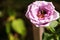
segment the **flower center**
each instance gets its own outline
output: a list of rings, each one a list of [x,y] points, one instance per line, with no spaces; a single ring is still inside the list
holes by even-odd
[[[44,16],[46,13],[46,11],[42,10],[38,12],[37,16],[40,18],[44,18]]]

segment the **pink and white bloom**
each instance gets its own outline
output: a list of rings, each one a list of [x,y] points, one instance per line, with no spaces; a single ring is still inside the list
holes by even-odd
[[[28,19],[37,27],[41,27],[40,26],[44,27],[49,26],[50,22],[59,18],[59,12],[56,11],[54,5],[53,6],[52,2],[40,1],[36,1],[32,3],[28,6],[28,8],[26,14],[25,14]]]

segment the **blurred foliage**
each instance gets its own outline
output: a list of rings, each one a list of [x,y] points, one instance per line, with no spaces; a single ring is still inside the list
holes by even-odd
[[[4,16],[3,15],[2,11],[0,11],[0,17]]]
[[[52,21],[49,26],[52,27],[56,27],[58,24],[58,22],[56,21]]]
[[[20,34],[22,39],[24,39],[25,35],[26,37],[26,32],[25,25],[22,19],[21,18],[17,19],[16,20],[15,13],[17,13],[12,10],[12,12],[10,8],[9,8],[8,12],[9,16],[6,23],[6,30],[9,35],[10,35],[11,31],[11,27],[10,29],[11,26],[13,30],[19,34]],[[16,40],[18,40],[17,38]],[[11,35],[11,37],[12,37],[12,36]],[[14,38],[14,37],[13,36],[13,38]]]
[[[24,18],[25,16],[24,16],[28,5],[29,5],[31,2],[33,2],[34,0],[0,0],[0,18],[4,20],[2,20],[3,21],[3,23],[6,26],[6,31],[8,35],[9,40],[18,40],[19,39],[20,40],[21,39],[21,40],[25,40],[26,37],[27,30],[25,25],[25,18]],[[18,36],[16,38],[14,38],[15,37],[15,34]],[[12,32],[11,29],[14,31]],[[20,36],[22,36],[20,37]],[[13,33],[14,32],[14,33]]]
[[[55,32],[55,29],[54,29],[58,24],[58,22],[56,21],[51,21],[49,26],[47,27],[45,27],[53,33]]]
[[[25,9],[26,9],[28,4],[32,2],[34,0],[7,0],[5,1],[6,3],[5,8],[8,10],[3,10],[7,13],[5,14],[8,14],[8,17],[6,21],[6,30],[7,34],[11,37],[10,38],[9,40],[14,40],[14,36],[15,35],[11,34],[11,28],[17,33],[20,35],[21,35],[21,38],[20,36],[21,40],[25,40],[26,34],[26,30],[25,26],[24,21],[21,17],[22,14],[23,15],[25,13],[23,13]],[[20,15],[18,16],[20,16],[19,18],[16,18],[16,16]],[[18,40],[20,38],[16,39],[15,37],[15,40]],[[18,13],[19,11],[19,14]],[[22,16],[22,17],[23,17],[24,16]],[[15,34],[15,33],[14,32],[14,34]]]
[[[26,36],[26,32],[25,25],[22,19],[15,19],[17,20],[13,20],[12,23],[12,27],[17,33],[21,34],[22,37],[25,37]]]
[[[9,38],[10,40],[14,40],[15,39],[13,35],[11,34],[9,34]]]

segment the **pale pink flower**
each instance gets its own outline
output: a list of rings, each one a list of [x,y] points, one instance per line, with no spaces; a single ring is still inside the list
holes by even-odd
[[[52,2],[40,1],[36,1],[32,3],[28,6],[28,8],[26,14],[25,14],[28,19],[37,27],[43,26],[44,27],[49,26],[50,22],[59,18],[59,12],[56,11],[54,5],[53,6]]]

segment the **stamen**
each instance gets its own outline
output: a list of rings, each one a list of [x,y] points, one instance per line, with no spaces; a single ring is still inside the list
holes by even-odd
[[[42,9],[41,14],[46,14],[46,12],[47,11],[43,10]]]
[[[44,18],[44,16],[46,13],[46,11],[43,10],[39,11],[40,12],[36,15],[40,18]]]
[[[41,14],[44,14],[44,11],[42,9]]]

